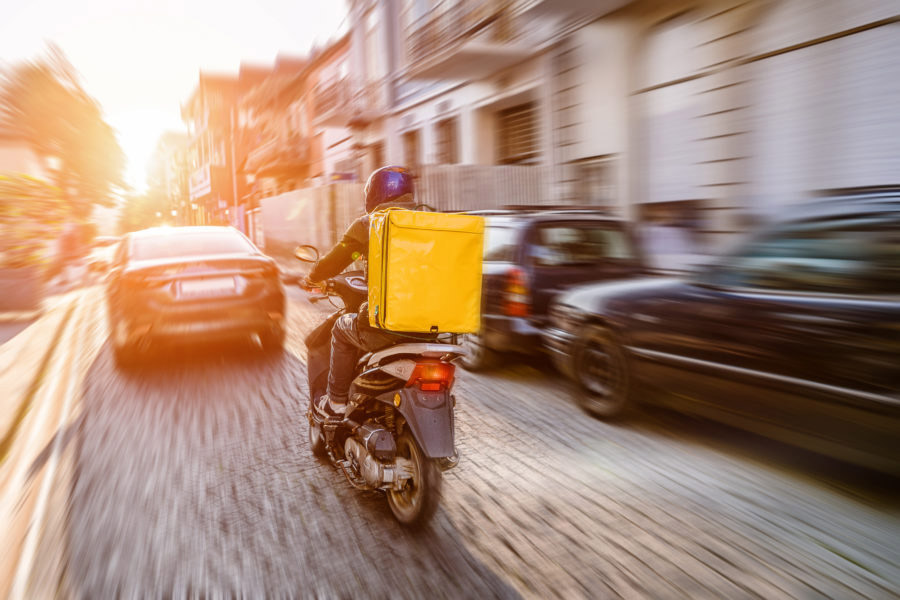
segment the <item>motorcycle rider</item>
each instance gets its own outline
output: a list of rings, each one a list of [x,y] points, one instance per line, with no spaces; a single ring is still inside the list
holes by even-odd
[[[390,207],[414,208],[414,193],[412,176],[406,168],[395,166],[387,166],[375,170],[367,180],[364,193],[366,214],[352,223],[341,239],[318,263],[304,280],[303,285],[308,288],[321,288],[321,282],[337,275],[356,260],[368,257],[369,215],[374,211]],[[331,331],[331,348],[327,384],[327,392],[316,401],[315,410],[327,418],[340,418],[345,414],[349,391],[360,351],[367,352],[378,350],[396,341],[396,335],[370,326],[367,307],[367,303],[363,303],[358,313],[347,313],[338,318]]]

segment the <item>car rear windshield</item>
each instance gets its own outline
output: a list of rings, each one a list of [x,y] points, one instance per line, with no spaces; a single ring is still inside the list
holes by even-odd
[[[509,226],[497,226],[489,225],[485,230],[484,253],[484,261],[489,262],[511,262],[515,260],[515,256],[518,228]]]
[[[565,266],[594,264],[601,261],[618,260],[630,261],[636,259],[628,234],[622,229],[613,228],[608,224],[566,223],[562,224],[544,225],[539,228],[536,244],[531,251],[531,257],[538,266]]]
[[[246,253],[254,251],[252,245],[239,234],[231,230],[221,232],[201,232],[179,233],[174,232],[151,236],[137,237],[132,240],[131,254],[133,260],[152,260],[202,255],[209,255],[235,253]]]

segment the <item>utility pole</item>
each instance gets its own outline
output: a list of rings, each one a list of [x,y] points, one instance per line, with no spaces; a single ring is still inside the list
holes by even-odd
[[[238,197],[236,171],[235,142],[235,108],[232,102],[230,109],[230,135],[231,171],[233,194],[233,222],[238,222],[236,221],[238,214]]]

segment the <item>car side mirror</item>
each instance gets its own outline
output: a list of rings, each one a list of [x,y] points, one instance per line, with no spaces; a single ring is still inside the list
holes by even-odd
[[[121,272],[121,266],[112,266],[107,272],[104,278],[104,282],[111,282],[119,276]]]

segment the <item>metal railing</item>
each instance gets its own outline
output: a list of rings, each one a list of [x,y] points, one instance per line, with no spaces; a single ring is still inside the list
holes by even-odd
[[[412,63],[418,62],[446,51],[465,40],[484,33],[488,33],[487,40],[500,43],[512,41],[516,36],[511,10],[511,0],[466,0],[450,4],[446,0],[428,15],[408,26],[406,37],[408,59]]]
[[[309,158],[309,139],[296,133],[276,135],[265,140],[248,153],[246,167],[247,171],[256,171],[263,167],[282,162],[290,163],[303,162]]]
[[[314,109],[317,116],[324,116],[333,112],[339,110],[349,107],[352,101],[352,94],[349,79],[343,78],[337,80],[322,82],[316,86],[315,91]]]
[[[349,77],[338,80],[320,83],[316,90],[314,105],[316,115],[315,120],[319,122],[337,117],[344,125],[352,126],[352,121],[360,119],[364,120],[373,118],[386,108],[383,82],[378,81],[370,82],[364,85],[352,85]]]
[[[545,166],[495,165],[424,165],[417,171],[417,200],[442,211],[494,209],[510,205],[540,206],[552,203],[550,184],[551,178],[550,168]]]

